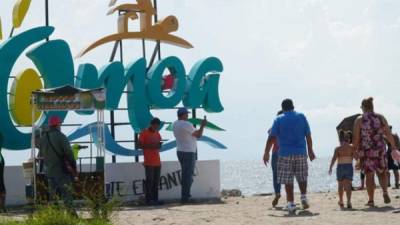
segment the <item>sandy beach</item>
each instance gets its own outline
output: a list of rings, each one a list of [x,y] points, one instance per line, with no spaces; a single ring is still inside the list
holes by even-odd
[[[201,224],[214,225],[235,225],[288,224],[305,224],[309,225],[326,224],[348,224],[373,225],[385,223],[386,224],[398,224],[400,221],[400,213],[393,213],[395,210],[400,209],[400,190],[390,190],[392,200],[392,204],[384,205],[380,190],[376,192],[376,208],[371,208],[364,206],[367,195],[365,191],[359,191],[353,192],[353,210],[340,210],[337,204],[338,199],[336,193],[318,193],[308,195],[312,207],[308,210],[299,209],[295,215],[289,215],[283,208],[285,201],[282,197],[279,207],[274,210],[271,206],[272,196],[248,197],[231,197],[223,199],[221,203],[215,204],[202,204],[186,205],[172,204],[159,207],[124,207],[113,216],[113,223],[123,225],[133,224],[142,225],[197,225]]]

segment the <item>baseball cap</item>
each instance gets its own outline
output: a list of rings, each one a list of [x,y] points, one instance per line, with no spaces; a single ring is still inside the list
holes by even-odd
[[[183,107],[181,108],[179,108],[177,112],[177,115],[180,116],[185,114],[189,114],[190,113],[187,108]]]
[[[48,121],[49,126],[52,127],[56,126],[61,125],[62,121],[61,120],[58,116],[51,116]]]

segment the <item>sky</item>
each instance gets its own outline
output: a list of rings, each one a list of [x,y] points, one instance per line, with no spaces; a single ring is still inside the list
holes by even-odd
[[[400,89],[400,65],[397,61],[400,57],[400,0],[352,0],[351,4],[345,0],[204,0],[200,1],[178,0],[158,0],[160,18],[175,15],[179,21],[179,29],[175,34],[194,44],[194,49],[183,49],[162,44],[162,57],[175,55],[183,61],[187,71],[199,60],[211,56],[220,58],[224,66],[220,82],[220,96],[226,111],[216,114],[207,114],[208,119],[226,129],[226,132],[204,132],[229,146],[227,151],[216,150],[199,143],[199,158],[205,160],[209,159],[232,160],[261,160],[268,131],[283,98],[292,98],[298,111],[303,112],[307,117],[311,126],[316,157],[326,157],[331,155],[337,143],[335,127],[344,117],[359,113],[361,100],[373,95],[376,111],[385,115],[395,132],[400,130],[400,97],[398,93]],[[57,29],[50,39],[64,39],[69,43],[73,55],[77,55],[80,50],[101,37],[117,31],[117,15],[107,16],[108,0],[50,0],[50,24]],[[32,0],[32,4],[22,27],[16,30],[17,34],[34,27],[44,25],[44,0]],[[98,48],[81,58],[75,60],[75,67],[82,63],[94,63],[98,68],[106,64],[112,48],[110,44]],[[124,41],[124,64],[142,57],[140,41]],[[8,35],[11,24],[12,0],[1,2],[0,13],[4,35]],[[29,151],[16,152],[4,151],[7,164],[19,164],[29,156]],[[168,121],[175,120],[175,111],[157,111],[153,113]],[[131,127],[122,127],[116,132],[120,139],[132,138]],[[20,58],[12,73],[16,72],[33,65],[27,59]],[[94,117],[83,118],[71,112],[67,120],[85,122]],[[162,160],[176,160],[175,150],[161,154]],[[147,42],[147,50],[151,53],[155,43]],[[122,113],[117,116],[120,121],[125,121],[127,116]],[[117,161],[133,161],[132,158],[118,157]],[[172,134],[163,131],[164,138],[172,139]],[[137,24],[132,23],[129,30],[137,30]]]

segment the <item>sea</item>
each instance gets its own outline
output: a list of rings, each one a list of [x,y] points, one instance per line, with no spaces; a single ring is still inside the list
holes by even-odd
[[[273,187],[272,170],[270,164],[266,167],[261,160],[259,161],[221,161],[221,189],[239,189],[243,195],[248,196],[262,194],[274,193]],[[328,174],[330,162],[331,158],[320,158],[309,163],[308,191],[316,193],[319,192],[336,192],[337,188],[336,174],[335,171],[336,167],[334,166],[332,175]],[[355,171],[354,175],[353,184],[354,188],[360,186],[360,175],[359,171]],[[298,185],[295,183],[295,191],[299,193]]]

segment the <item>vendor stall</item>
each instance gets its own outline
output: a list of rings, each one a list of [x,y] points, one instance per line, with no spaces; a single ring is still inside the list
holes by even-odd
[[[90,130],[92,131],[89,145],[90,151],[89,157],[83,157],[90,162],[82,166],[82,158],[75,157],[78,162],[79,183],[75,183],[75,199],[83,199],[87,193],[99,193],[104,194],[105,162],[104,114],[105,102],[105,91],[103,88],[88,90],[90,89],[80,89],[70,86],[63,86],[55,88],[39,90],[32,92],[32,105],[33,103],[32,117],[35,117],[35,112],[40,111],[46,113],[56,113],[68,111],[77,111],[81,113],[96,111],[97,121],[91,124]],[[36,124],[32,124],[31,155],[33,165],[33,171],[31,179],[31,191],[27,191],[27,196],[31,198],[34,204],[47,201],[47,179],[45,174],[42,169],[41,159],[37,154],[37,140],[47,128],[43,126],[38,128]],[[76,145],[73,148],[75,156],[77,156],[76,150],[80,147]]]

